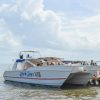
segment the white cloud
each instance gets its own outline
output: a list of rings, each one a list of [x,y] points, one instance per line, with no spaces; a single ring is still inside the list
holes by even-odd
[[[71,48],[76,50],[80,50],[80,49],[84,51],[85,50],[94,50],[92,51],[100,50],[100,46],[99,48],[100,42],[100,38],[99,40],[100,35],[99,30],[100,32],[100,27],[99,29],[100,23],[100,14],[90,17],[86,18],[83,20],[74,20],[72,21],[71,19],[69,25],[64,26],[63,32],[59,34],[59,37],[64,41],[62,42],[66,44],[67,43],[70,47]]]
[[[29,41],[28,43],[28,39],[26,40],[28,44],[29,42],[33,42],[32,46],[33,44],[34,46],[34,43],[38,45],[40,46],[42,42],[42,46],[44,46],[44,45],[48,47],[47,45],[49,45],[48,42],[49,41],[59,42],[58,41],[58,35],[56,35],[60,32],[61,26],[61,17],[54,12],[50,10],[45,10],[44,7],[43,0],[36,0],[24,1],[24,2],[23,4],[23,0],[22,0],[18,2],[17,3],[18,8],[19,12],[20,17],[21,15],[21,22],[22,20],[21,28],[22,26],[24,30],[26,30],[26,32],[23,32],[23,30],[22,30],[22,34],[25,33],[23,34],[28,36],[26,37],[31,39]],[[29,29],[26,29],[27,27]],[[49,47],[51,47],[50,45]]]
[[[7,13],[12,12],[16,12],[17,10],[17,6],[12,4],[8,4],[4,3],[5,4],[1,4],[0,7],[0,13],[2,13],[6,12]]]
[[[7,26],[8,24],[7,29],[8,29],[7,31],[5,27],[3,27],[5,31],[6,30],[5,34],[8,34],[8,30],[10,30],[10,37],[6,36],[4,36],[6,40],[10,40],[7,42],[13,46],[14,45],[18,46],[17,45],[21,43],[16,43],[18,42],[17,40],[16,37],[16,36],[20,38],[23,42],[24,46],[31,46],[53,48],[51,47],[56,48],[51,42],[51,44],[47,41],[53,41],[57,44],[56,42],[58,42],[57,34],[59,33],[61,27],[60,22],[61,24],[61,18],[54,12],[50,10],[44,10],[44,7],[43,0],[29,0],[31,1],[23,0],[19,0],[14,4],[2,4],[2,6],[0,10],[0,17],[4,19],[5,19]],[[8,39],[10,38],[14,37],[13,38],[15,39]],[[11,10],[13,8],[16,10]],[[16,40],[17,42],[15,42],[13,41]],[[21,33],[21,38],[20,36]]]
[[[8,33],[4,34],[3,33],[0,37],[0,41],[1,45],[7,45],[7,44],[12,47],[19,47],[21,45],[17,39],[15,39],[15,38],[8,30]]]
[[[16,38],[15,37],[12,33],[7,27],[6,23],[4,19],[0,19],[0,45],[1,49],[3,47],[9,48],[10,45],[10,47],[14,47],[19,48],[17,47],[21,46],[21,42]]]
[[[74,53],[75,54],[77,50],[77,55],[80,50],[80,52],[84,52],[100,50],[99,46],[100,42],[99,38],[100,34],[99,35],[100,28],[99,30],[100,22],[100,16],[99,14],[94,16],[88,17],[83,18],[85,19],[79,20],[81,19],[77,20],[76,19],[72,20],[71,18],[67,18],[63,15],[60,15],[52,10],[45,9],[44,0],[18,0],[14,3],[12,4],[2,4],[0,8],[0,18],[2,18],[5,20],[0,22],[0,44],[7,46],[9,45],[12,47],[19,47],[20,45],[24,48],[25,47],[34,48],[47,48],[48,53],[50,53],[50,52],[55,53],[55,50],[59,51],[58,49],[62,50],[64,53],[64,49],[67,52],[66,55],[69,53],[72,57],[71,53],[73,54],[72,52],[75,51]],[[67,20],[63,20],[63,18],[65,19]],[[65,52],[64,54],[61,55],[65,55]]]

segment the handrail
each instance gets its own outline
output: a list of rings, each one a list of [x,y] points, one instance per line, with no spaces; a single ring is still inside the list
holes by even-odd
[[[25,61],[27,62],[33,66],[36,67],[36,65],[28,60]]]

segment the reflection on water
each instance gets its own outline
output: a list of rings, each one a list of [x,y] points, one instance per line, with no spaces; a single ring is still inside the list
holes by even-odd
[[[44,86],[34,86],[26,84],[17,83],[11,82],[7,82],[2,84],[3,86],[1,87],[3,87],[1,92],[3,93],[0,93],[0,98],[2,95],[2,99],[4,98],[8,100],[23,100],[21,99],[30,100],[38,100],[42,99],[43,100],[48,100],[46,99],[51,100],[57,99],[62,100],[69,99],[71,100],[76,99],[80,99],[87,100],[95,98],[97,94],[97,93],[96,89],[99,87],[95,87],[89,88],[91,87],[85,88],[82,87],[78,88],[79,87],[73,88],[68,88],[64,89],[56,88],[52,88]],[[6,97],[5,95],[6,93]]]
[[[0,100],[67,100],[65,99],[70,100],[95,100],[93,99],[98,100],[100,100],[100,88],[98,87],[75,87],[67,88],[69,87],[61,89],[59,88],[53,88],[45,86],[37,86],[26,84],[11,82],[4,82],[2,75],[4,70],[5,70],[5,68],[1,68],[0,71],[1,71],[0,76]]]

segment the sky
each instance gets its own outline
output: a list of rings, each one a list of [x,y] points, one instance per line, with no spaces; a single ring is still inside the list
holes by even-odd
[[[17,58],[18,53],[22,50],[35,50],[40,51],[41,55],[44,56],[54,56],[62,58],[64,58],[67,60],[89,60],[93,59],[96,60],[100,60],[100,0],[1,0],[0,3],[0,63],[10,63],[14,60],[13,59]]]

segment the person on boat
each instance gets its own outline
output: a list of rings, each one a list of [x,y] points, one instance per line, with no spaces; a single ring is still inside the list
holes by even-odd
[[[96,81],[97,79],[95,73],[92,78],[93,85],[96,85]]]
[[[28,54],[27,57],[28,58],[31,56]]]
[[[20,54],[20,59],[23,59],[23,54]]]

